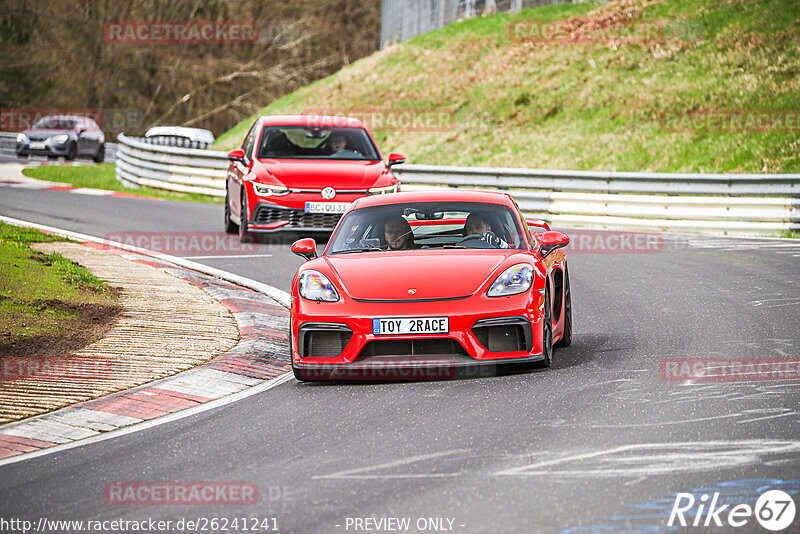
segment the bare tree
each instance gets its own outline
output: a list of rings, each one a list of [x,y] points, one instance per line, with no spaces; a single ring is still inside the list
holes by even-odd
[[[0,58],[0,98],[4,108],[93,109],[130,111],[141,119],[137,126],[128,121],[103,127],[108,131],[117,128],[136,133],[154,124],[174,124],[206,127],[219,134],[273,100],[378,49],[380,0],[299,0],[292,2],[273,0],[72,0],[29,2],[21,0],[0,0],[0,43],[5,51]],[[256,42],[212,44],[116,44],[106,39],[105,26],[110,21],[254,21],[259,32]]]

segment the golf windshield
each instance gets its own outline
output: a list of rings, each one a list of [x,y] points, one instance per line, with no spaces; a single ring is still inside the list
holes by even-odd
[[[419,203],[395,204],[362,208],[347,213],[332,238],[329,254],[394,250],[479,248],[484,249],[525,249],[526,244],[516,216],[512,210],[505,206],[494,204],[462,202]]]
[[[373,161],[380,159],[377,151],[370,137],[363,128],[341,127],[328,128],[299,126],[268,126],[263,128],[257,154],[257,158],[296,159],[368,160]]]

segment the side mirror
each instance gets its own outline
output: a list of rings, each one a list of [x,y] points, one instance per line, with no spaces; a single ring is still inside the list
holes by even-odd
[[[539,241],[540,245],[539,252],[542,256],[544,258],[554,251],[560,248],[566,247],[570,241],[568,236],[562,232],[554,231],[548,231],[543,233]]]
[[[306,261],[316,257],[316,244],[314,238],[304,238],[294,242],[291,246],[291,251],[295,254],[304,258]]]
[[[393,165],[405,163],[406,159],[404,155],[397,153],[390,153],[388,160],[388,167],[392,167]]]
[[[541,219],[526,219],[526,223],[529,227],[533,227],[544,228],[547,232],[551,231],[549,224],[545,221]]]
[[[244,154],[244,150],[240,148],[241,149],[235,149],[229,152],[227,158],[232,161],[237,161],[245,165],[249,164],[248,163]]]
[[[80,128],[78,131],[78,135],[79,137],[83,135],[86,131],[86,128]]]

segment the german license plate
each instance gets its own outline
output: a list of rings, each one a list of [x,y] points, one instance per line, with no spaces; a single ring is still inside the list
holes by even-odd
[[[373,335],[420,334],[440,334],[449,332],[449,321],[448,317],[417,317],[413,318],[373,318]]]
[[[35,150],[44,149],[46,145],[44,141],[40,142],[30,142],[29,144],[29,148]]]
[[[349,207],[351,203],[343,202],[306,202],[305,209],[305,213],[344,213]]]

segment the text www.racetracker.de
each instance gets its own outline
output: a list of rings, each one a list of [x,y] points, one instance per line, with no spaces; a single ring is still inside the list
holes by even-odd
[[[240,532],[279,532],[278,518],[273,517],[256,518],[252,517],[236,517],[232,518],[220,517],[199,517],[190,519],[184,518],[177,520],[157,520],[150,518],[139,520],[54,520],[43,517],[35,521],[12,518],[0,518],[0,532],[16,533],[43,532],[83,532],[101,534],[111,532],[125,531],[132,534],[158,532],[217,532],[221,531]]]

